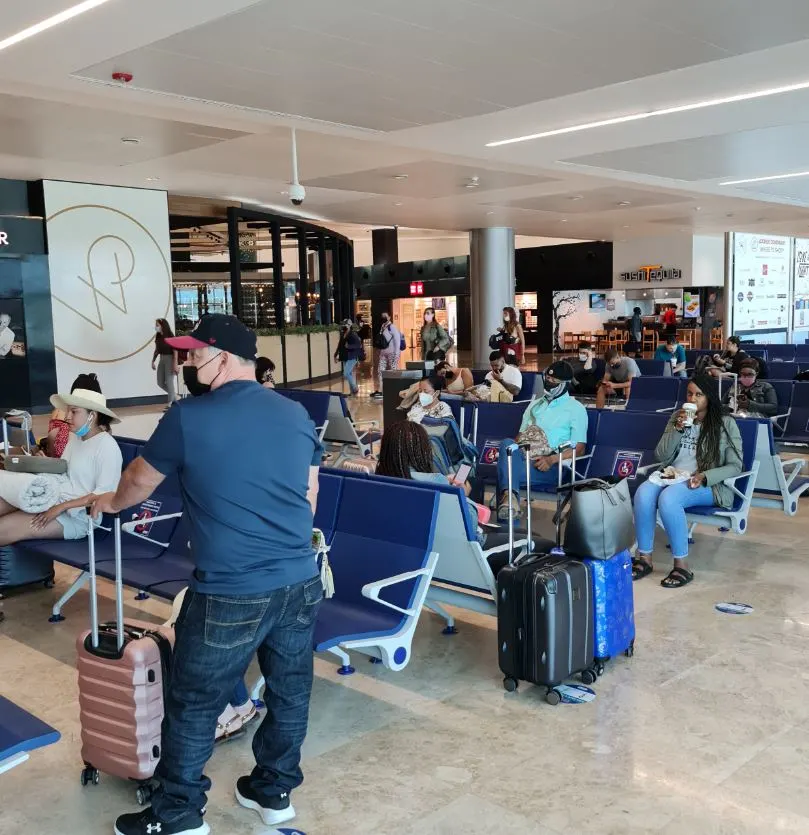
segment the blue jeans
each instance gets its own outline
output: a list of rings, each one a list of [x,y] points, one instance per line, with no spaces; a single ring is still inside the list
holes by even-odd
[[[350,391],[352,394],[356,394],[358,390],[358,386],[354,379],[353,374],[354,369],[358,361],[357,359],[347,359],[343,365],[343,377],[348,382]]]
[[[309,704],[313,678],[313,634],[323,591],[318,575],[303,583],[256,595],[231,597],[187,592],[175,629],[176,635],[172,671],[166,698],[162,735],[162,754],[155,775],[160,784],[152,800],[153,811],[160,820],[170,824],[188,815],[199,817],[212,782],[202,772],[212,753],[217,720],[256,653],[266,684],[264,699],[268,711],[253,738],[253,751],[257,763],[250,776],[253,789],[262,796],[276,797],[301,785],[300,752],[307,731]]]
[[[510,445],[514,444],[514,439],[506,439],[500,442],[497,469],[497,492],[498,500],[503,491],[508,491],[508,468],[509,458],[506,451]],[[512,456],[512,483],[515,493],[527,486],[526,477],[526,459],[523,449],[515,450]],[[558,464],[545,472],[540,471],[531,466],[531,489],[539,489],[545,487],[558,485]]]
[[[655,529],[658,510],[664,529],[669,537],[673,558],[685,560],[688,556],[688,529],[685,513],[686,508],[714,505],[714,500],[711,488],[706,487],[690,488],[687,481],[663,488],[646,480],[637,490],[634,499],[634,510],[636,533],[639,553],[653,554]]]
[[[230,704],[235,707],[245,705],[249,699],[249,694],[243,679],[240,679],[234,690],[230,700]]]

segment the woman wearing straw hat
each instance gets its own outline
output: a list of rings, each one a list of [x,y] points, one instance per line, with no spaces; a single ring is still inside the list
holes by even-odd
[[[67,478],[63,494],[67,499],[36,515],[24,512],[0,498],[0,546],[30,539],[81,539],[87,535],[88,527],[86,508],[96,495],[116,489],[121,476],[122,456],[118,445],[110,434],[110,425],[120,421],[114,412],[107,407],[106,399],[101,393],[85,389],[76,389],[70,394],[51,396],[51,403],[57,409],[64,412],[72,433],[82,442],[71,444],[66,455],[68,462]]]

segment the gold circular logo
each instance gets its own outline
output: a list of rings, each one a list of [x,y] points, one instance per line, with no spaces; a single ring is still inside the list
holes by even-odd
[[[151,345],[154,339],[154,320],[167,317],[171,304],[172,282],[171,266],[159,242],[143,224],[123,211],[103,205],[84,204],[65,208],[47,218],[47,227],[53,312],[54,342],[57,350],[77,360],[93,363],[114,363],[135,355]]]

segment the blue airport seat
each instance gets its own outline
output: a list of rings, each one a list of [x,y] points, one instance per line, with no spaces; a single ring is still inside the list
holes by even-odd
[[[796,361],[796,345],[786,345],[772,344],[767,346],[766,350],[767,352],[768,362],[792,362]]]
[[[630,491],[633,495],[641,480],[639,470],[656,462],[655,450],[671,417],[670,413],[648,413],[605,410],[600,417],[594,444],[586,473],[587,477],[623,476],[628,478]]]
[[[438,558],[433,546],[438,505],[438,493],[410,487],[407,483],[384,483],[368,478],[348,478],[344,481],[336,528],[329,553],[335,588],[335,596],[322,602],[315,630],[315,651],[331,651],[342,660],[344,673],[349,669],[347,649],[364,649],[379,658],[392,670],[402,669],[409,662],[412,638]]]
[[[773,431],[780,440],[785,430],[790,413],[792,401],[793,391],[795,384],[793,381],[780,380],[767,380],[773,387],[775,391],[778,403],[777,414],[771,418],[773,425]]]
[[[667,377],[671,377],[671,363],[661,360],[657,360],[635,359],[642,376]]]
[[[798,364],[794,362],[775,362],[768,364],[768,378],[770,381],[775,380],[793,380],[799,372],[800,368]]]
[[[373,446],[381,440],[381,433],[378,420],[355,421],[352,417],[344,394],[325,392],[329,398],[328,405],[328,424],[322,436],[321,441],[340,447],[347,445],[355,445],[360,452],[364,456],[373,454]]]
[[[327,543],[331,542],[336,525],[338,512],[341,496],[343,481],[337,471],[330,471],[321,467],[319,474],[319,485],[314,523],[314,527],[321,530],[324,534]]]
[[[809,341],[808,343],[796,345],[795,357],[795,361],[799,363],[805,363],[809,364]]]
[[[476,404],[473,416],[473,441],[478,451],[477,477],[485,483],[496,483],[498,449],[501,441],[507,438],[515,438],[519,431],[523,416],[529,405],[524,403],[498,404],[481,402]]]
[[[681,378],[669,377],[641,377],[633,381],[628,402],[626,406],[626,411],[654,412],[664,410],[672,411],[679,402]]]
[[[785,430],[779,440],[791,443],[809,444],[809,382],[796,382],[793,386],[793,395]]]
[[[26,761],[31,751],[56,743],[61,736],[58,731],[6,698],[0,695],[0,775]]]
[[[734,533],[742,534],[746,533],[748,516],[752,501],[759,465],[756,456],[759,421],[754,419],[737,419],[742,441],[742,474],[725,482],[734,491],[734,503],[730,509],[715,507],[698,507],[686,509],[686,518],[690,526],[690,536],[698,524],[708,524],[715,527],[729,527]]]
[[[332,396],[330,392],[279,388],[275,390],[280,394],[303,405],[314,424],[319,438],[322,442],[329,422],[329,407]]]

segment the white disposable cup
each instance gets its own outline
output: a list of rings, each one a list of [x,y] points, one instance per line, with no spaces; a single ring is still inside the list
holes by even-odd
[[[688,427],[693,426],[697,408],[695,404],[691,403],[684,403],[681,409],[685,412],[685,417],[683,422],[683,426]]]

